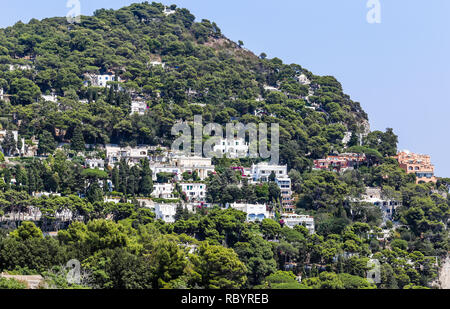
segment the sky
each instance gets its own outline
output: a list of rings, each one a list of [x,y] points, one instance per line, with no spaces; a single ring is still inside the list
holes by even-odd
[[[431,155],[438,176],[450,178],[450,166],[447,155],[450,151],[450,60],[450,0],[370,0],[380,4],[380,23],[369,23],[366,18],[370,10],[367,6],[368,0],[200,0],[159,0],[166,5],[174,4],[189,9],[199,20],[206,19],[216,22],[224,35],[235,41],[242,40],[246,47],[258,55],[264,51],[269,58],[278,57],[285,63],[296,63],[318,75],[333,75],[342,83],[344,90],[355,101],[360,102],[363,108],[369,115],[372,130],[384,130],[391,127],[399,137],[399,148]],[[42,19],[47,17],[66,16],[70,9],[66,7],[68,0],[1,0],[0,27],[12,26],[17,21],[27,22],[32,18]],[[113,0],[80,0],[81,15],[90,15],[98,8],[118,8],[139,1]]]

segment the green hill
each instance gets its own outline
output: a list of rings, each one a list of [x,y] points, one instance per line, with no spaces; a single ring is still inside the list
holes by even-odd
[[[343,93],[341,84],[332,76],[317,76],[297,64],[284,64],[279,58],[267,59],[264,54],[259,57],[224,36],[216,24],[207,20],[195,23],[195,17],[186,9],[176,9],[174,14],[166,16],[163,4],[145,2],[128,6],[118,10],[98,10],[91,16],[82,16],[80,24],[69,24],[65,18],[51,18],[40,21],[33,19],[27,24],[19,22],[13,26],[0,30],[0,85],[10,97],[10,104],[2,103],[2,114],[14,114],[21,120],[19,131],[26,139],[49,130],[58,141],[70,140],[76,127],[81,123],[85,142],[90,143],[170,144],[171,138],[170,129],[177,119],[192,120],[194,115],[201,114],[204,121],[224,124],[233,119],[243,122],[278,122],[281,126],[281,154],[295,153],[295,157],[282,155],[282,161],[292,167],[303,168],[309,165],[309,159],[321,157],[332,149],[341,150],[344,132],[368,133],[368,117],[359,104]],[[112,89],[91,87],[86,83],[86,73],[105,74],[109,72],[121,78]],[[149,104],[149,112],[142,116],[130,116],[130,102],[138,96]],[[62,97],[59,104],[43,101],[39,95],[52,93]],[[13,122],[2,120],[3,127],[17,129]],[[301,75],[309,81],[298,82]],[[54,128],[61,129],[57,135]]]

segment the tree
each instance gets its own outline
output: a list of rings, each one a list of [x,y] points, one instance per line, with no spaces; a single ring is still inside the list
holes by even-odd
[[[18,229],[10,233],[10,236],[18,240],[26,240],[34,238],[43,238],[43,236],[42,232],[33,222],[25,221],[19,226],[19,228]]]
[[[20,104],[24,105],[33,103],[40,97],[41,93],[40,88],[32,81],[26,78],[15,78],[11,84],[11,88],[12,100],[14,104]]]
[[[8,156],[10,156],[12,152],[16,151],[17,147],[17,144],[13,134],[12,131],[8,130],[7,130],[4,138],[1,144],[3,151],[7,153]]]
[[[317,210],[321,208],[328,209],[333,209],[333,207],[337,207],[342,204],[344,198],[348,191],[347,185],[338,179],[338,177],[334,173],[327,171],[319,171],[304,175],[304,179],[302,187],[299,201],[297,206],[301,208],[312,209]]]
[[[103,202],[103,191],[100,187],[98,183],[99,182],[93,182],[89,187],[87,191],[86,197],[88,201],[92,203],[99,202]]]
[[[261,284],[263,278],[276,271],[276,263],[271,244],[258,235],[247,233],[245,233],[242,240],[235,245],[234,250],[238,255],[240,260],[246,265],[247,269],[248,285],[253,286]]]
[[[198,255],[193,259],[194,269],[199,275],[199,285],[207,289],[236,289],[242,287],[247,280],[246,275],[247,270],[244,264],[239,260],[237,255],[233,250],[219,246],[206,244],[202,244],[198,251]]]
[[[74,130],[73,135],[71,141],[71,149],[72,149],[79,152],[85,150],[85,141],[84,139],[82,130],[80,125],[77,125]]]
[[[384,156],[395,156],[397,153],[398,136],[394,134],[393,129],[391,128],[387,128],[385,133],[378,131],[374,131],[368,134],[364,141],[364,145],[370,148],[376,149]]]
[[[291,272],[287,271],[280,271],[280,270],[268,276],[264,279],[263,283],[260,287],[262,288],[265,287],[269,289],[306,289],[307,287],[301,284],[296,280],[296,276]]]
[[[141,176],[139,189],[140,193],[144,195],[145,196],[150,196],[153,191],[153,185],[152,172],[150,168],[148,159],[146,157],[141,163]]]
[[[57,144],[53,136],[49,131],[45,130],[40,134],[39,138],[39,142],[38,149],[39,154],[52,154],[55,150],[57,146]]]
[[[277,238],[281,232],[281,227],[279,223],[271,219],[263,219],[261,223],[261,230],[265,238],[270,240],[277,239]]]

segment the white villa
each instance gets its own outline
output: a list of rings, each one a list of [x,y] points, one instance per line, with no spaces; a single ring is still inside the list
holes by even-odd
[[[42,99],[45,99],[43,100],[51,102],[55,103],[57,102],[57,98],[56,94],[52,94],[48,95],[42,95]]]
[[[147,103],[143,101],[132,101],[131,104],[131,114],[133,114],[144,115],[147,110]]]
[[[275,165],[271,165],[265,162],[262,162],[258,164],[253,164],[251,170],[251,177],[253,181],[258,182],[265,182],[269,181],[269,178],[273,171],[275,174],[276,178],[286,178],[288,177],[287,166]]]
[[[200,183],[181,183],[182,192],[184,192],[188,198],[189,201],[205,201],[206,197],[207,188],[206,184]]]
[[[315,229],[314,218],[310,216],[305,215],[301,215],[290,213],[286,213],[282,215],[282,219],[284,223],[287,227],[293,228],[298,225],[304,225],[309,231],[312,235],[315,231]]]
[[[382,196],[382,192],[381,188],[373,188],[367,187],[366,192],[359,201],[364,202],[370,203],[378,207],[382,210],[383,216],[383,221],[391,220],[392,221],[396,211],[398,207],[402,206],[403,202],[399,199],[391,198],[385,198]]]
[[[278,178],[277,176],[276,180],[275,180],[281,191],[281,201],[283,206],[286,210],[288,209],[292,210],[295,208],[294,203],[294,201],[292,197],[293,191],[292,193],[292,188],[291,179],[288,177],[282,177]]]
[[[277,88],[272,86],[266,85],[263,86],[263,87],[265,91],[272,91],[270,92],[275,91],[277,92],[281,91]]]
[[[162,220],[167,223],[174,223],[175,221],[176,209],[177,211],[178,204],[167,204],[157,203],[156,205],[155,203],[154,211],[156,215],[156,219],[158,219]],[[186,204],[181,207],[186,208],[192,213],[193,209],[192,205]]]
[[[250,222],[261,221],[265,219],[272,217],[267,209],[267,205],[263,204],[243,204],[233,203],[228,206],[232,208],[243,212],[247,214],[247,221]]]
[[[219,144],[214,146],[213,150],[215,153],[219,153],[230,158],[244,158],[248,156],[249,148],[248,142],[247,144],[244,139],[240,138],[235,138],[233,139],[222,139]]]
[[[291,180],[288,175],[287,165],[284,166],[280,165],[271,165],[265,162],[262,162],[256,165],[252,165],[250,173],[252,182],[268,182],[272,172],[275,176],[275,181],[281,190],[282,202],[283,207],[288,210],[293,210],[294,206],[293,204],[292,191],[292,187]]]
[[[154,189],[151,195],[151,196],[155,198],[172,199],[174,198],[173,191],[174,193],[175,188],[174,184],[168,183],[170,184],[154,184],[153,187]]]
[[[156,215],[156,219],[158,219],[162,220],[167,223],[174,223],[175,221],[176,210],[178,205],[176,204],[158,204],[160,203],[156,204],[155,205],[154,211]]]
[[[310,85],[311,83],[311,82],[305,74],[300,74],[302,75],[296,76],[297,81],[301,84],[304,85]]]
[[[85,76],[84,86],[88,86],[90,81],[90,85],[97,87],[108,87],[108,82],[112,82],[116,81],[116,75],[112,74],[107,74],[99,75],[86,73]],[[120,81],[120,78],[117,78],[118,81]]]
[[[196,157],[178,156],[173,159],[173,162],[176,167],[180,169],[180,173],[182,174],[186,172],[191,173],[197,172],[200,180],[205,180],[208,176],[209,173],[215,173],[215,167],[212,163],[211,158]]]
[[[174,179],[178,181],[181,180],[181,172],[179,168],[175,166],[156,163],[152,163],[150,164],[150,168],[152,171],[152,177],[155,182],[157,179],[157,175],[160,173],[167,173],[176,175]]]
[[[86,159],[85,164],[86,167],[91,169],[95,169],[104,170],[105,162],[103,159]]]
[[[128,147],[123,148],[117,145],[106,145],[105,150],[106,148],[106,155],[107,161],[110,166],[113,166],[121,161],[122,158],[126,159],[129,165],[134,165],[139,163],[141,159],[148,158],[149,154],[149,146],[139,146],[134,148]]]
[[[170,9],[172,8],[166,7],[163,12],[164,15],[168,16],[173,14],[177,11],[175,10]]]

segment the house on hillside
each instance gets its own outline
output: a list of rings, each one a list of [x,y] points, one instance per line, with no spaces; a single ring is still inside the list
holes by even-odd
[[[429,155],[416,154],[406,150],[398,153],[395,158],[398,160],[400,166],[406,173],[411,174],[415,174],[417,178],[416,182],[418,183],[423,182],[427,183],[431,182],[436,183],[437,179],[434,174],[434,166],[431,162],[431,159]]]
[[[148,108],[147,103],[143,101],[132,101],[131,104],[131,115],[136,114],[140,115],[144,115]]]
[[[226,206],[240,211],[241,211],[247,214],[247,222],[253,222],[257,221],[261,222],[262,220],[267,219],[272,217],[267,209],[267,205],[265,204],[243,204],[233,203]]]

